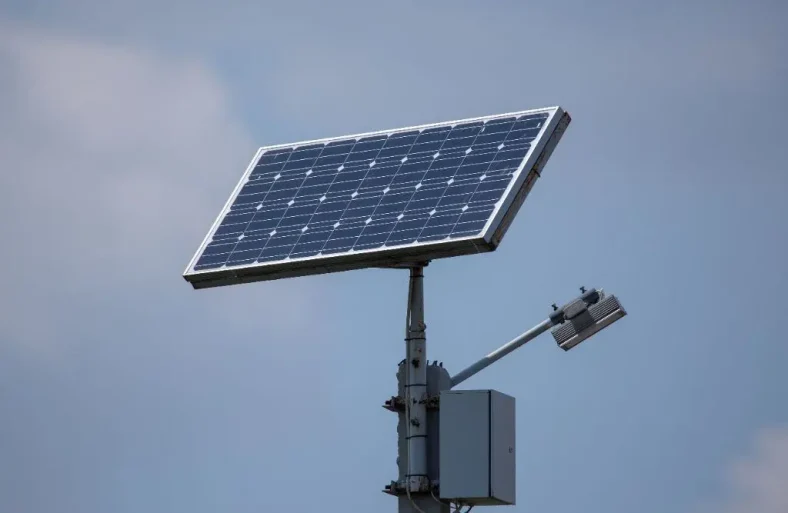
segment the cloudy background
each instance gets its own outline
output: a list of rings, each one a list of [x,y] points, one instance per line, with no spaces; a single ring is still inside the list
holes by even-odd
[[[0,264],[5,271],[0,281],[0,512],[14,513],[395,511],[396,501],[378,491],[395,475],[396,419],[379,406],[394,391],[396,363],[402,358],[406,272],[371,270],[193,292],[180,275],[257,146],[561,104],[574,120],[498,253],[434,262],[425,273],[429,353],[454,372],[544,318],[551,303],[570,300],[580,285],[604,287],[620,296],[631,315],[587,344],[565,354],[546,338],[505,359],[463,386],[498,389],[518,398],[518,505],[506,511],[558,513],[785,513],[788,509],[788,347],[783,327],[788,278],[788,143],[788,38],[783,27],[788,8],[781,0],[618,2],[267,2],[43,0],[1,0],[0,5]]]

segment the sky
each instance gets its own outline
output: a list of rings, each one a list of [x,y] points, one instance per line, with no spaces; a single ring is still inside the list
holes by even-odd
[[[0,510],[4,513],[192,513],[282,511],[395,511],[396,501],[379,490],[396,476],[396,417],[379,406],[396,391],[396,364],[403,356],[407,271],[367,270],[195,291],[182,278],[183,271],[258,146],[557,105],[571,112],[572,123],[497,252],[436,261],[424,270],[428,355],[455,372],[546,318],[551,303],[572,300],[582,285],[617,294],[630,315],[571,352],[560,351],[547,334],[464,383],[461,388],[498,390],[517,398],[517,505],[504,511],[552,513],[785,513],[788,509],[788,356],[782,307],[788,284],[788,147],[784,120],[788,112],[788,5],[778,0],[627,2],[610,0],[373,2],[148,0],[0,0],[0,266],[7,271],[0,279]]]

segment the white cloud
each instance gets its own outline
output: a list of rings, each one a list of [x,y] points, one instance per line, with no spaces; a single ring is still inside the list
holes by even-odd
[[[49,34],[18,30],[5,33],[0,45],[12,72],[9,80],[11,116],[3,118],[2,139],[6,160],[3,181],[15,192],[11,200],[18,210],[41,215],[39,229],[59,238],[59,242],[84,243],[89,247],[80,249],[94,255],[96,251],[116,257],[131,245],[161,250],[161,243],[179,240],[170,230],[177,222],[187,232],[194,223],[180,224],[196,215],[200,219],[217,204],[217,187],[225,194],[228,186],[238,175],[238,164],[249,156],[254,147],[245,132],[228,111],[223,89],[211,72],[199,64],[141,54],[128,49],[55,37]]]
[[[748,455],[734,462],[727,472],[727,480],[729,497],[718,506],[708,509],[717,513],[785,513],[788,509],[788,427],[764,429],[758,432]]]
[[[84,329],[113,313],[158,301],[209,309],[224,322],[248,319],[248,308],[234,309],[232,305],[250,298],[248,289],[216,304],[217,296],[206,298],[207,292],[193,292],[179,276],[256,147],[236,115],[230,111],[226,89],[211,70],[199,62],[12,25],[0,25],[0,112],[0,171],[0,264],[5,271],[0,288],[0,342],[16,341],[40,348],[68,338],[68,329]],[[310,300],[301,283],[269,286],[264,297],[255,296],[255,305],[269,310],[267,331],[293,320],[288,313],[303,310]],[[201,296],[197,299],[180,295],[189,293]]]

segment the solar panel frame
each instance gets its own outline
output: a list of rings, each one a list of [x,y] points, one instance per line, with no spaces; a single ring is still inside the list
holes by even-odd
[[[441,258],[494,251],[497,247],[571,120],[570,115],[559,106],[498,114],[334,137],[260,147],[253,158],[183,273],[184,277],[195,289],[292,277],[327,273],[372,267],[400,267]],[[377,248],[341,253],[201,270],[193,270],[195,266],[263,155],[268,152],[299,147],[406,132],[514,117],[530,116],[547,113],[547,118],[517,169],[495,208],[479,234],[445,240],[412,243],[383,249]]]

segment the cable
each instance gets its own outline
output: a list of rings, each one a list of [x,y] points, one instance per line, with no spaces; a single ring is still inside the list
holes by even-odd
[[[433,489],[430,485],[430,493],[433,499],[440,504],[449,506],[451,509],[451,502],[445,502],[436,497]]]
[[[425,513],[415,502],[411,496],[410,487],[409,488],[409,483],[410,482],[406,483],[406,489],[408,498],[412,505],[418,512],[419,513]]]

